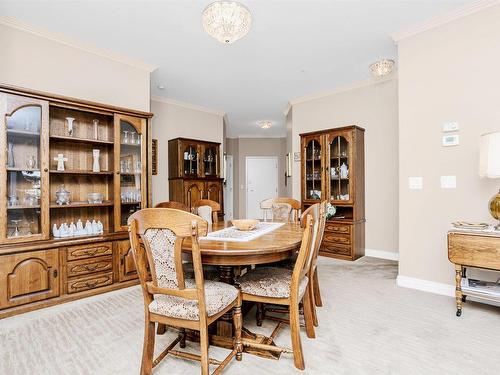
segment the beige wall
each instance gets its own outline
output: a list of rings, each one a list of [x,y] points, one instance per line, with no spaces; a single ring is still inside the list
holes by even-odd
[[[389,80],[356,88],[351,90],[292,105],[292,140],[293,152],[300,152],[300,133],[355,124],[366,129],[365,138],[366,221],[366,248],[376,250],[391,252],[398,252],[398,113],[397,80]],[[300,162],[293,162],[293,197],[300,200]]]
[[[82,99],[139,110],[149,111],[150,99],[150,72],[127,64],[121,63],[99,55],[8,26],[0,24],[0,83],[12,85]]]
[[[179,137],[190,138],[209,141],[220,142],[222,147],[223,141],[223,115],[211,113],[204,111],[176,104],[154,100],[151,100],[151,111],[154,115],[152,128],[153,138],[158,140],[158,175],[152,177],[153,191],[153,203],[169,200],[168,189],[168,140]]]
[[[235,218],[246,218],[246,157],[253,156],[274,156],[278,157],[278,188],[280,196],[286,196],[286,190],[284,182],[284,157],[286,153],[286,138],[241,138],[229,139],[228,137],[227,142],[228,146],[227,153],[234,156],[234,167],[233,171],[234,181],[234,193],[233,197],[234,213]]]
[[[498,89],[500,85],[500,6],[496,6],[432,30],[399,41],[399,94],[400,116],[399,144],[400,154],[400,218],[400,276],[448,284],[453,284],[454,269],[447,257],[446,234],[451,222],[459,219],[463,220],[492,222],[487,209],[487,201],[499,188],[499,181],[478,178],[478,150],[479,136],[483,133],[500,129],[500,110]],[[442,124],[448,121],[458,121],[460,128],[460,145],[453,147],[441,147]],[[457,175],[457,188],[452,190],[440,188],[440,175]],[[423,176],[423,190],[408,190],[408,176]]]

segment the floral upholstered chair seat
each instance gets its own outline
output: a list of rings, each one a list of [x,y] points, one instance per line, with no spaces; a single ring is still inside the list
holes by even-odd
[[[155,295],[154,299],[149,306],[149,312],[175,318],[190,320],[199,320],[199,309],[197,300],[190,300],[174,296],[160,295]],[[212,316],[218,313],[228,306],[237,298],[238,290],[231,285],[225,283],[205,280],[205,303],[208,316]],[[195,281],[188,278],[185,282],[186,288],[196,288]]]
[[[248,294],[259,296],[281,298],[286,298],[290,297],[290,290],[293,271],[283,268],[265,267],[251,270],[237,280],[242,292]],[[308,278],[304,277],[299,286],[299,299],[304,295],[308,282]]]

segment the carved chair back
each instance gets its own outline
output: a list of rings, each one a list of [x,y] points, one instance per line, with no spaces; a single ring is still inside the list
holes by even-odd
[[[301,207],[301,203],[297,200],[292,198],[286,197],[277,197],[275,198],[271,198],[264,200],[260,203],[260,207],[263,212],[265,221],[266,220],[268,213],[272,211],[273,204],[280,204],[285,203],[291,205],[292,214],[291,221],[299,221],[299,214]]]
[[[212,211],[212,219],[213,223],[218,222],[218,214],[221,210],[221,208],[220,204],[212,200],[206,199],[200,199],[202,200],[198,200],[195,204],[195,208],[197,208],[201,206],[207,206],[211,207]]]
[[[317,235],[315,239],[313,252],[311,258],[310,273],[311,277],[313,275],[317,265],[317,259],[321,245],[326,224],[326,206],[328,202],[326,200],[322,202],[309,207],[309,208],[304,211],[301,217],[301,225],[304,226],[304,222],[305,218],[308,214],[312,214],[315,218],[316,216],[319,222]]]
[[[184,204],[180,202],[170,201],[163,201],[165,202],[161,202],[155,205],[155,208],[169,208],[176,209],[188,212],[190,212],[190,211],[189,207]]]
[[[206,312],[204,286],[201,257],[198,240],[199,235],[204,236],[207,232],[207,222],[198,216],[181,210],[166,208],[148,208],[136,212],[129,217],[129,235],[136,265],[143,292],[146,312],[149,305],[153,300],[155,292],[198,301],[200,320],[206,320]],[[186,289],[182,261],[182,241],[187,237],[191,237],[192,245],[192,254],[196,288]]]
[[[292,211],[291,205],[287,203],[273,203],[272,208],[272,217],[273,221],[286,221],[284,222],[290,221],[290,215]]]
[[[291,290],[291,295],[294,299],[298,297],[299,287],[300,283],[309,272],[311,255],[313,251],[315,238],[319,225],[318,220],[315,220],[314,215],[308,214],[304,219],[304,229],[301,246],[295,264],[292,275]]]

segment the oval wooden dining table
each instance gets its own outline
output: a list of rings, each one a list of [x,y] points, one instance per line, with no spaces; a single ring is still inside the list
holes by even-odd
[[[263,234],[259,237],[245,242],[237,242],[209,239],[200,239],[199,243],[203,264],[219,266],[219,281],[235,285],[235,269],[241,270],[241,266],[247,266],[269,264],[283,260],[291,256],[300,248],[303,230],[298,222],[287,222],[271,232]],[[232,348],[233,329],[231,312],[217,321],[217,329],[211,336],[210,341],[213,345]],[[243,326],[242,339],[260,344],[273,344],[273,338],[262,335],[255,334]],[[246,352],[268,358],[279,359],[279,354],[275,352],[245,348]],[[231,222],[217,222],[209,226],[209,232],[216,231],[232,226]],[[191,239],[185,238],[182,247],[183,251],[187,253],[191,252]]]

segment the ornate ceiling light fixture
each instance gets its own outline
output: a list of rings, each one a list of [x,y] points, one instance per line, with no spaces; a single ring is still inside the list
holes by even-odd
[[[250,11],[243,5],[235,1],[215,1],[206,7],[202,14],[202,21],[205,31],[210,35],[222,43],[229,44],[234,42],[244,37],[250,30],[252,19]]]
[[[259,121],[258,124],[262,129],[267,129],[271,128],[272,124],[272,122],[267,120],[263,121]]]
[[[369,66],[369,69],[373,76],[377,77],[377,78],[386,76],[391,73],[394,67],[395,63],[395,61],[390,59],[383,59],[374,63]]]

